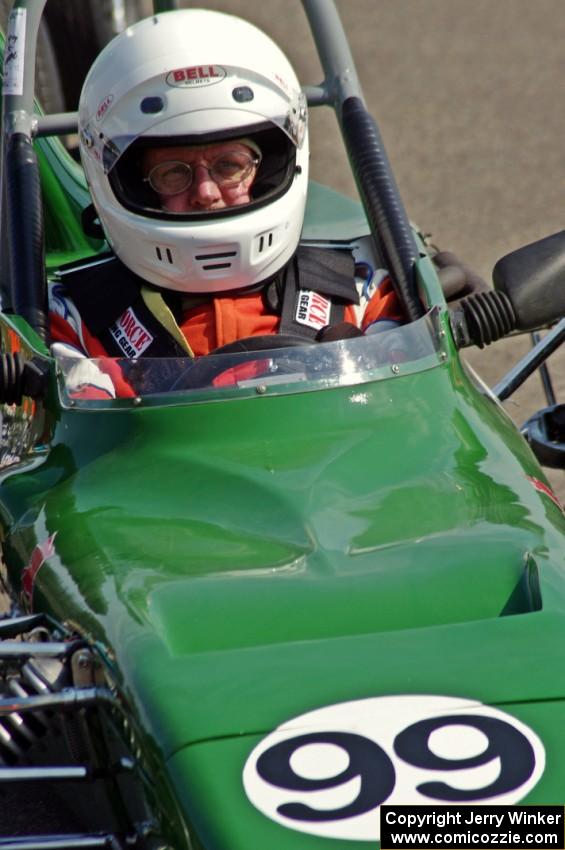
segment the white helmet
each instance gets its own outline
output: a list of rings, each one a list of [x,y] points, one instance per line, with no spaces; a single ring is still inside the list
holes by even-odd
[[[303,223],[308,177],[307,103],[291,64],[273,41],[250,23],[226,14],[201,10],[181,10],[155,15],[128,28],[106,46],[94,63],[84,83],[79,106],[79,133],[81,157],[94,204],[112,249],[130,270],[157,286],[184,292],[216,292],[247,287],[271,277],[290,259],[297,247]],[[242,141],[261,155],[249,203],[220,210],[176,213],[165,210],[141,171],[141,158],[147,147],[203,145],[230,139]]]

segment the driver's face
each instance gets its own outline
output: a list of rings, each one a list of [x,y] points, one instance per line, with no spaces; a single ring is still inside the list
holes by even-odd
[[[251,199],[250,190],[257,172],[255,164],[249,174],[235,185],[223,185],[215,180],[210,173],[210,168],[222,155],[243,152],[255,158],[255,153],[246,145],[241,142],[231,142],[227,141],[198,146],[157,147],[145,151],[143,159],[143,175],[147,178],[155,167],[165,163],[185,163],[190,166],[191,176],[191,184],[185,189],[175,194],[164,194],[158,193],[163,209],[173,212],[186,212],[211,211],[249,203]]]

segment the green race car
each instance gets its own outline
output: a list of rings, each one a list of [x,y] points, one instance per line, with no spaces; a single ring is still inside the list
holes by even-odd
[[[4,56],[1,362],[0,521],[3,545],[3,614],[0,620],[0,848],[170,848],[174,850],[351,850],[378,846],[381,806],[562,804],[565,750],[562,732],[565,647],[565,517],[540,465],[565,466],[560,404],[539,412],[520,433],[499,404],[558,346],[565,334],[560,278],[565,259],[565,234],[557,234],[502,258],[495,270],[495,289],[448,301],[428,244],[407,220],[376,124],[366,110],[344,34],[331,0],[303,0],[326,73],[324,84],[304,87],[309,103],[333,106],[359,189],[361,204],[311,183],[302,244],[322,248],[339,246],[390,271],[407,322],[385,333],[309,345],[278,335],[271,344],[191,358],[115,358],[111,367],[127,375],[137,392],[132,398],[76,398],[76,360],[51,354],[46,306],[46,279],[58,280],[68,262],[99,262],[110,250],[88,212],[90,201],[83,171],[57,138],[76,129],[75,114],[39,115],[33,107],[35,37],[45,0],[16,0],[8,25]],[[459,349],[493,342],[509,333],[553,328],[492,392],[464,366]]]

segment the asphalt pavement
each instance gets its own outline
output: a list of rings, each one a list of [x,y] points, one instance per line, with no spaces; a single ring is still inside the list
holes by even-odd
[[[488,276],[496,259],[514,248],[562,228],[564,205],[565,163],[563,152],[565,109],[563,98],[565,19],[562,0],[363,0],[338,0],[337,5],[348,36],[369,109],[378,121],[410,217],[432,233],[438,242],[468,257],[479,271]],[[239,14],[260,26],[282,46],[304,83],[318,83],[322,75],[300,0],[264,0],[260,3],[243,0],[186,0],[180,5],[213,8]],[[311,111],[312,176],[354,196],[355,191],[332,112],[326,107]]]
[[[516,248],[563,229],[565,206],[565,103],[562,92],[565,75],[565,18],[562,0],[361,0],[336,0],[351,47],[367,104],[378,123],[409,216],[442,248],[454,251],[489,281],[496,260]],[[245,17],[270,34],[287,54],[304,84],[318,84],[323,76],[300,0],[197,0],[180,5],[216,9]],[[324,106],[311,111],[311,171],[313,178],[356,198],[356,192],[332,110]],[[530,346],[528,337],[498,343],[484,351],[469,350],[467,358],[491,387]],[[519,424],[534,411],[546,404],[537,374],[506,403],[507,410]],[[565,400],[565,352],[557,352],[550,361],[556,388]],[[549,474],[561,497],[565,499],[565,476],[560,472]]]

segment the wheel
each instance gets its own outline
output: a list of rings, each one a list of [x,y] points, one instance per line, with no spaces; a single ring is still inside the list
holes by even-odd
[[[48,0],[45,9],[45,18],[54,49],[60,78],[62,82],[65,107],[66,111],[76,110],[83,82],[89,69],[100,51],[117,33],[132,23],[151,13],[151,0],[129,0],[119,3],[113,0]]]
[[[83,82],[90,67],[100,51],[118,32],[138,20],[152,13],[152,0],[82,0],[48,0],[39,30],[36,60],[36,96],[46,114],[76,110]],[[0,27],[5,33],[9,13],[14,0],[0,0]]]
[[[307,338],[291,334],[280,334],[276,335],[261,335],[245,337],[211,351],[211,355],[229,354],[243,352],[256,352],[309,345],[314,343]]]

